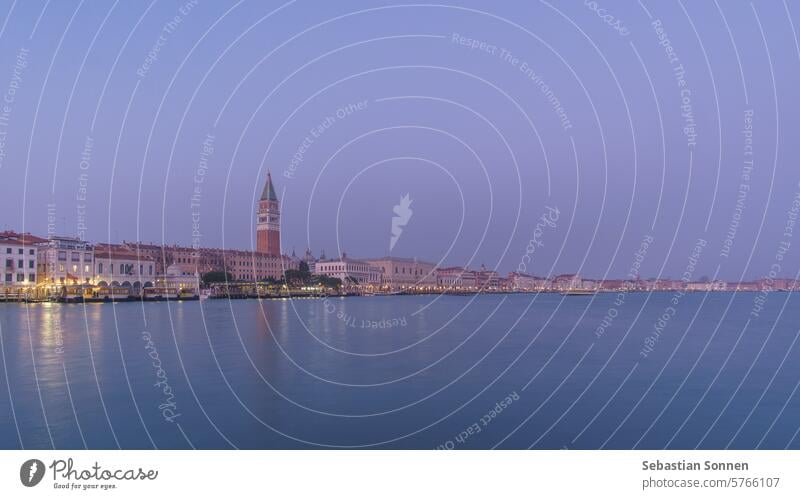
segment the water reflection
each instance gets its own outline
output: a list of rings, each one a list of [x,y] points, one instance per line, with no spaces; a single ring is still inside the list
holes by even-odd
[[[479,448],[490,445],[527,420],[504,445],[558,448],[581,432],[580,444],[589,448],[602,445],[638,402],[638,408],[608,445],[619,449],[642,437],[635,430],[653,423],[642,415],[659,414],[684,379],[685,386],[669,408],[674,420],[689,421],[671,445],[681,448],[699,444],[691,436],[702,435],[721,413],[714,430],[702,444],[710,448],[723,447],[744,422],[735,415],[749,413],[760,398],[759,417],[746,421],[737,438],[761,440],[764,424],[773,425],[766,445],[787,445],[797,429],[793,380],[800,379],[799,352],[791,347],[800,319],[796,312],[778,317],[779,299],[752,328],[776,326],[769,343],[742,388],[741,396],[730,399],[763,344],[764,329],[744,338],[748,348],[733,349],[737,334],[710,335],[717,329],[736,333],[746,319],[748,306],[733,306],[724,314],[728,296],[710,295],[672,363],[667,361],[704,297],[689,294],[653,356],[642,362],[637,356],[646,332],[636,325],[663,312],[668,296],[628,296],[629,303],[599,340],[592,334],[614,297],[598,295],[594,300],[536,300],[526,296],[479,296],[466,307],[464,297],[445,297],[432,304],[424,297],[332,299],[337,313],[327,313],[324,300],[262,300],[74,305],[0,304],[4,360],[9,389],[0,392],[0,447],[51,447],[72,448],[97,448],[187,448],[189,444],[175,424],[162,418],[163,392],[156,383],[168,378],[179,423],[193,445],[203,448],[237,447],[280,448],[310,445],[359,446],[391,442],[400,447],[431,448],[453,437],[516,389],[520,398],[467,446]],[[407,317],[406,327],[361,327],[337,317],[338,312],[379,324],[382,317]],[[670,433],[670,421],[660,420],[651,433],[653,442]],[[141,337],[146,328],[160,362],[156,368]],[[710,392],[703,405],[687,420],[696,402],[689,395]],[[786,356],[782,374],[790,383],[768,383]],[[710,389],[708,384],[729,356],[726,373]],[[789,295],[788,311],[800,310],[800,298]],[[696,374],[687,378],[686,366],[697,362]],[[655,396],[641,397],[656,379]],[[638,360],[636,376],[626,377]],[[535,377],[528,391],[521,389]]]

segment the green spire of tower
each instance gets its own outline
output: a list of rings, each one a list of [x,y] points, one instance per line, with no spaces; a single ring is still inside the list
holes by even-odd
[[[263,201],[267,200],[270,201],[277,201],[277,197],[274,188],[270,171],[267,174],[267,179],[260,199]]]

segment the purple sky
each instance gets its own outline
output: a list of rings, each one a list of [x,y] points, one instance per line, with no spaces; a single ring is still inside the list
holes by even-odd
[[[612,2],[453,2],[448,6],[407,6],[393,1],[199,2],[1,2],[0,93],[11,102],[0,103],[0,227],[46,235],[49,203],[55,204],[56,232],[97,241],[137,240],[191,245],[194,221],[203,246],[254,247],[254,205],[270,168],[282,202],[283,249],[376,257],[389,253],[393,208],[408,193],[413,213],[391,253],[454,265],[487,266],[505,272],[517,268],[534,233],[539,243],[526,270],[539,275],[578,271],[586,276],[626,276],[645,237],[654,237],[641,265],[643,277],[681,276],[698,238],[708,242],[692,277],[753,278],[767,274],[777,262],[782,276],[795,276],[800,260],[797,250],[776,261],[779,244],[793,239],[783,234],[800,180],[798,157],[800,54],[794,33],[800,9],[780,2]],[[555,227],[535,228],[549,206],[561,213]],[[747,110],[752,110],[752,143],[745,134]],[[753,160],[751,173],[742,175],[747,160]],[[695,136],[683,129],[693,121]]]

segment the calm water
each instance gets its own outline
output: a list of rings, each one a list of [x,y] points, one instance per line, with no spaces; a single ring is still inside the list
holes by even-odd
[[[633,448],[800,448],[800,394],[796,392],[800,378],[800,296],[772,293],[757,318],[751,314],[757,294],[690,294],[671,304],[672,294],[628,294],[621,305],[614,294],[566,298],[556,295],[370,297],[323,300],[223,301],[102,305],[0,304],[3,368],[0,372],[0,448],[288,448],[322,446],[417,448]],[[652,347],[644,358],[645,341]]]

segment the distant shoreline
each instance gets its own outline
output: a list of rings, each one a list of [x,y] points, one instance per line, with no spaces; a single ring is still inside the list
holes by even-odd
[[[575,295],[553,290],[541,291],[491,291],[477,292],[419,292],[409,293],[405,292],[376,294],[350,294],[310,296],[306,295],[268,296],[237,296],[233,297],[217,296],[208,299],[215,301],[229,300],[304,300],[313,299],[322,300],[329,299],[385,297],[422,296],[455,296],[472,297],[480,295],[553,295],[580,300],[593,297],[597,295],[636,294],[667,294],[674,293],[679,290],[605,290],[585,295]],[[201,301],[198,297],[174,298],[144,299],[136,297],[108,300],[79,300],[69,301],[47,300],[5,300],[0,298],[0,304],[15,304],[19,305],[44,304],[71,305],[88,305],[121,303],[196,302]],[[684,293],[700,294],[773,293],[793,293],[793,290],[751,290],[683,290]]]

